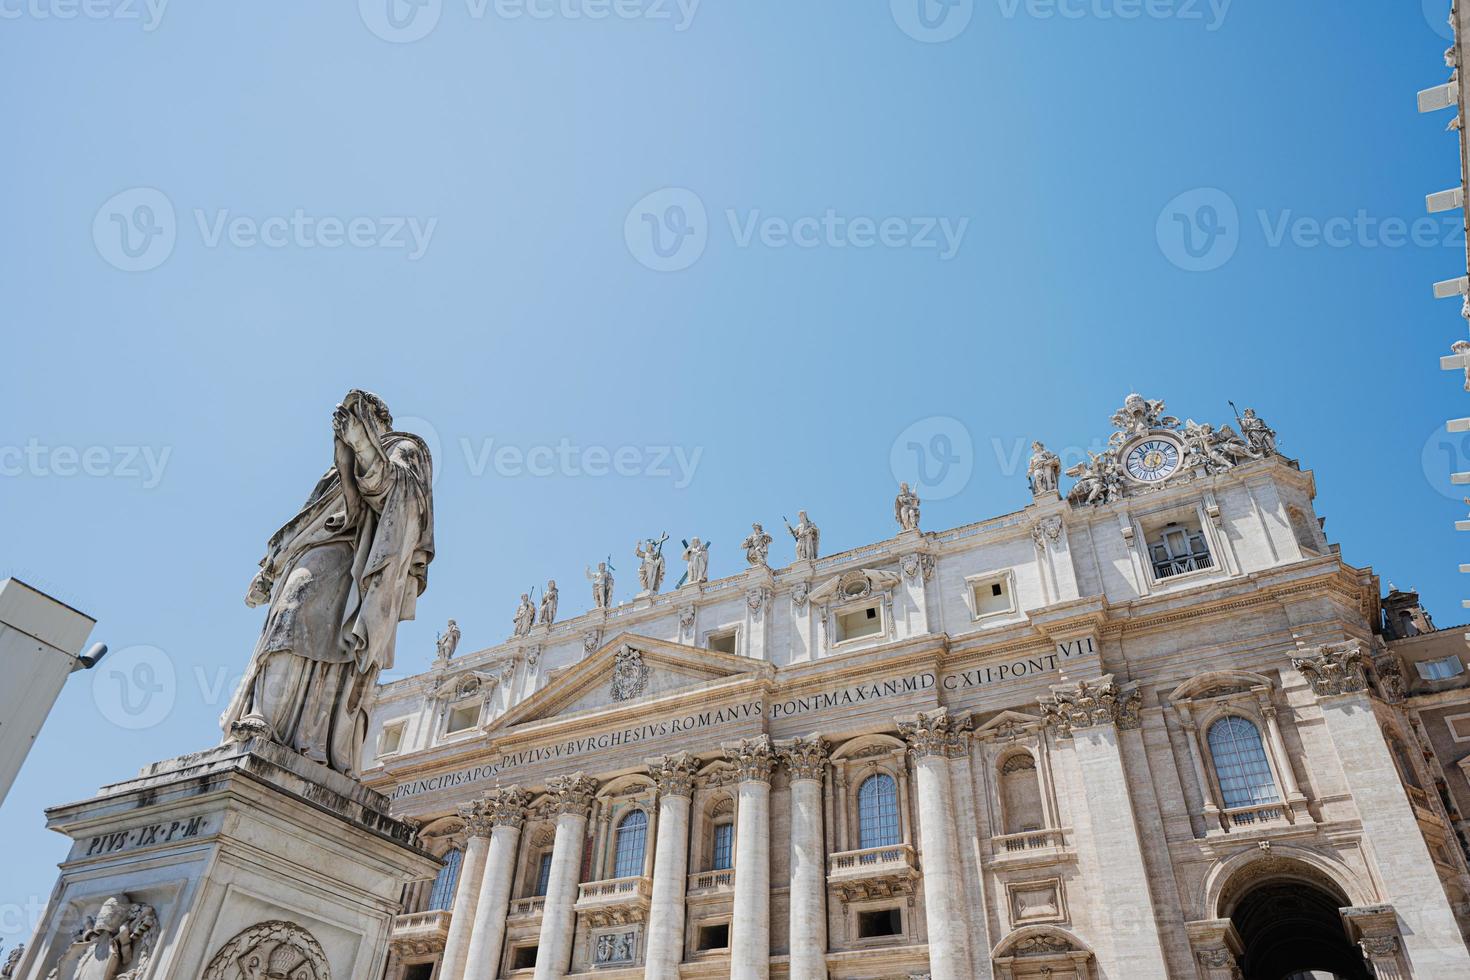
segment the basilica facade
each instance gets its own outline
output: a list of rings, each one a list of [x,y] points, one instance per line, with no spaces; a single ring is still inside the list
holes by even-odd
[[[941,531],[922,526],[919,497],[905,486],[894,503],[894,537],[823,555],[814,523],[801,515],[795,561],[773,565],[768,533],[753,527],[743,573],[709,581],[697,538],[685,545],[686,579],[665,588],[663,541],[640,544],[639,596],[615,605],[608,568],[592,572],[593,611],[558,619],[554,590],[534,610],[525,596],[510,641],[460,654],[451,628],[430,671],[381,687],[370,725],[363,781],[386,796],[443,866],[436,879],[408,886],[392,932],[386,980],[733,977],[1079,980],[1470,976],[1470,888],[1461,815],[1470,802],[1469,714],[1462,630],[1436,630],[1411,593],[1383,590],[1372,571],[1345,564],[1314,513],[1314,475],[1278,450],[1274,431],[1253,413],[1220,428],[1168,416],[1162,403],[1133,396],[1114,414],[1105,449],[1069,471],[1038,442],[1031,457],[1029,503],[1016,512]]]

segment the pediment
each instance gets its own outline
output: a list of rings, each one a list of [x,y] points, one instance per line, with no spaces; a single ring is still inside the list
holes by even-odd
[[[566,716],[629,706],[735,679],[743,679],[773,671],[771,665],[761,661],[626,633],[617,636],[585,659],[559,672],[547,685],[500,717],[493,728],[499,729]]]
[[[897,573],[881,569],[859,568],[829,578],[811,590],[810,599],[820,604],[859,599],[893,589],[901,580]]]

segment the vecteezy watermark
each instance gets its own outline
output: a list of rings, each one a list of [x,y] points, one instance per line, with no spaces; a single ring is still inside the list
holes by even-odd
[[[0,477],[67,478],[78,476],[140,480],[143,489],[152,489],[158,486],[162,481],[172,448],[140,445],[92,446],[80,447],[68,445],[48,446],[33,437],[23,445],[0,445]]]
[[[763,247],[773,249],[872,249],[933,251],[941,262],[951,260],[959,253],[969,224],[969,217],[847,215],[829,207],[819,214],[794,216],[768,215],[758,208],[747,209],[727,208],[723,213],[732,243],[738,248]],[[698,194],[686,188],[670,187],[645,195],[629,210],[624,223],[624,240],[632,256],[647,268],[663,272],[686,270],[704,254],[712,231],[705,204]]]
[[[1223,24],[1234,0],[995,0],[1004,19],[1013,20],[1020,16],[1040,20],[1079,20],[1088,19],[1102,21],[1169,20],[1201,23],[1208,32],[1217,31]]]
[[[402,251],[408,261],[418,261],[427,252],[439,218],[398,215],[345,217],[313,214],[299,207],[287,214],[259,216],[238,214],[227,208],[208,209],[194,208],[191,213],[201,243],[205,248],[340,249]],[[94,216],[91,235],[100,257],[116,268],[128,272],[151,271],[164,263],[174,251],[179,231],[175,207],[167,195],[154,187],[137,187],[120,192],[103,203]]]
[[[675,32],[687,31],[692,24],[701,0],[464,0],[465,14],[472,22],[492,18],[502,21],[642,21],[670,25]],[[443,14],[444,0],[358,0],[359,14],[364,24],[373,35],[392,43],[411,43],[427,37],[438,25]]]
[[[1453,433],[1441,425],[1432,430],[1423,445],[1421,452],[1421,467],[1428,485],[1441,495],[1449,499],[1463,502],[1470,494],[1470,485],[1456,485],[1451,482],[1451,478],[1455,473],[1470,472],[1470,432]],[[1467,505],[1467,517],[1470,517],[1470,505]]]
[[[152,32],[159,26],[166,10],[169,0],[0,0],[0,20],[46,20],[69,21],[74,20],[138,22],[145,32]]]
[[[926,43],[941,43],[954,39],[964,32],[973,18],[975,0],[890,0],[890,11],[894,21],[903,32],[915,40]]]
[[[890,470],[896,482],[908,484],[923,500],[942,500],[955,496],[964,490],[973,475],[975,456],[973,440],[967,427],[958,419],[946,416],[931,416],[915,421],[894,437],[890,452]]]
[[[478,445],[468,438],[460,438],[460,444],[470,476],[481,477],[491,470],[502,478],[605,477],[672,479],[674,489],[685,489],[691,484],[703,454],[703,448],[668,445],[579,446],[564,438],[554,445],[519,446],[497,442],[494,438],[483,439]]]
[[[95,705],[104,718],[121,728],[139,730],[155,727],[167,718],[175,704],[177,693],[177,677],[172,659],[162,650],[154,646],[140,645],[126,648],[109,655],[92,671],[92,694]]]
[[[1265,247],[1394,249],[1406,247],[1464,249],[1464,230],[1459,221],[1437,216],[1422,216],[1411,219],[1396,216],[1378,217],[1361,208],[1351,215],[1322,216],[1301,214],[1292,209],[1271,210],[1259,209],[1254,213]],[[1156,238],[1162,254],[1174,265],[1192,273],[1220,269],[1237,253],[1246,229],[1233,198],[1218,188],[1198,188],[1176,196],[1161,211],[1156,222]]]
[[[1452,21],[1452,0],[1421,0],[1422,11],[1426,22],[1435,32],[1448,41],[1454,41],[1454,31],[1451,25]]]

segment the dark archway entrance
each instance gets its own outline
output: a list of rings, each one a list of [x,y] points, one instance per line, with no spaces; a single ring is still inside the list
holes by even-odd
[[[1372,980],[1362,955],[1348,937],[1338,911],[1347,901],[1320,887],[1300,880],[1279,879],[1258,884],[1241,896],[1231,916],[1244,948],[1241,964],[1245,980]]]

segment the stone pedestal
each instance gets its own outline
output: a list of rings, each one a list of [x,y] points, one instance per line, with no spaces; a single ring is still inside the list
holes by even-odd
[[[58,964],[65,979],[79,960],[104,947],[115,931],[129,940],[120,946],[126,970],[145,965],[147,980],[243,980],[258,960],[260,976],[273,969],[298,980],[379,980],[384,971],[390,927],[405,884],[434,876],[440,863],[417,847],[413,828],[388,816],[388,800],[351,779],[269,742],[250,740],[155,764],[134,779],[104,787],[93,799],[48,810],[48,826],[74,841],[44,915],[15,973],[16,980],[43,980]],[[98,930],[87,945],[74,942],[87,919],[96,916]]]

